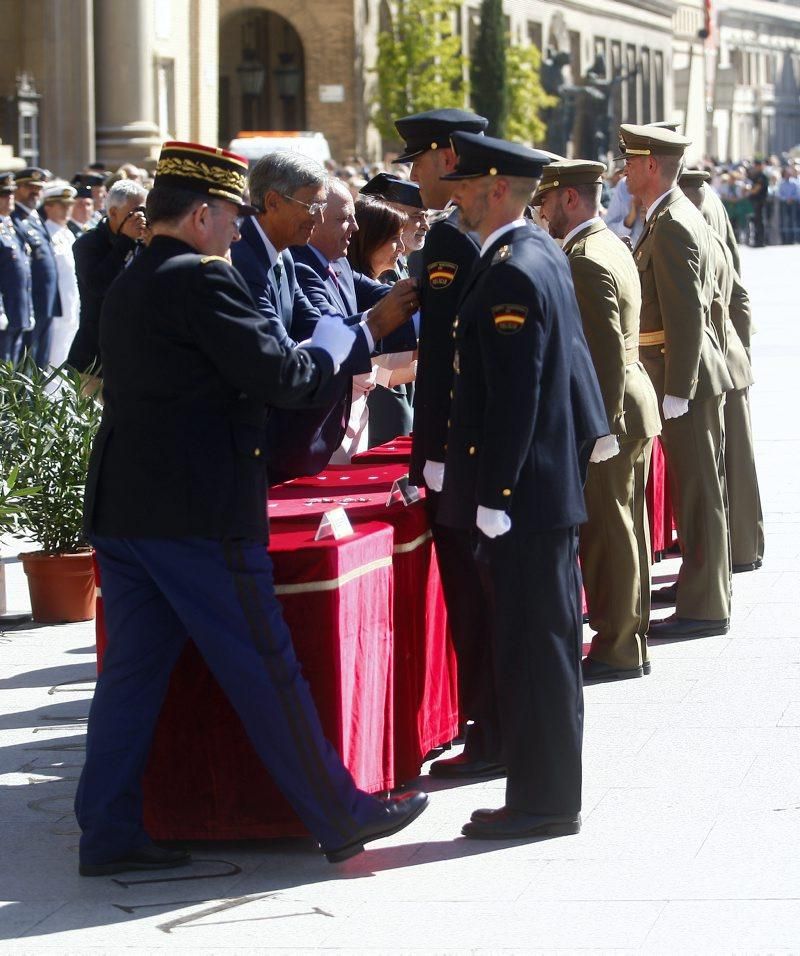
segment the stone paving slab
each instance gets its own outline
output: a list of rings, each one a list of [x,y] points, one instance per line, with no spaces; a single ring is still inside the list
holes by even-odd
[[[654,672],[645,680],[587,687],[583,828],[579,836],[529,843],[480,843],[460,838],[460,828],[475,807],[503,804],[502,780],[453,786],[424,775],[418,783],[432,792],[430,808],[413,826],[338,867],[327,864],[309,839],[195,844],[193,867],[164,874],[82,880],[77,874],[77,829],[71,807],[80,767],[94,670],[93,624],[0,627],[0,952],[69,954],[174,951],[205,953],[522,953],[583,951],[624,953],[800,953],[800,424],[793,387],[800,366],[795,297],[784,278],[797,268],[796,249],[743,250],[745,271],[760,329],[754,345],[757,378],[753,406],[768,535],[765,569],[736,577],[732,631],[723,637],[653,645]],[[8,608],[25,611],[26,589],[18,564],[5,562]],[[656,566],[656,584],[674,580],[678,565],[674,559]],[[0,541],[0,556],[11,557],[22,547]]]

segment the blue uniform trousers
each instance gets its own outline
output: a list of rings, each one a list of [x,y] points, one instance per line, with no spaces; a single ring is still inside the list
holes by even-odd
[[[263,544],[247,541],[222,542],[205,539],[138,539],[94,537],[93,541],[100,565],[108,644],[89,715],[86,760],[76,795],[76,814],[81,828],[80,857],[85,864],[109,863],[149,841],[143,828],[141,780],[170,675],[189,634],[237,712],[259,756],[306,826],[326,851],[347,844],[357,829],[383,814],[382,802],[357,789],[354,781],[323,733],[315,706],[301,671],[273,588],[272,563]],[[174,774],[185,772],[179,764]]]

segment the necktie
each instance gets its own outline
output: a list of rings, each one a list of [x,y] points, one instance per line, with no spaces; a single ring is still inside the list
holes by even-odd
[[[276,262],[273,268],[274,279],[277,291],[280,293],[281,287],[281,283],[283,267],[280,257]]]
[[[339,288],[339,282],[337,274],[332,264],[328,262],[327,270],[329,274],[337,288]]]

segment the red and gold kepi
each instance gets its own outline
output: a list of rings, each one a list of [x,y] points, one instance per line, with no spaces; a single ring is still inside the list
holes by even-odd
[[[257,210],[243,201],[247,187],[248,162],[246,158],[224,149],[177,141],[170,141],[163,144],[155,171],[154,188],[179,188],[212,198],[218,198],[236,204],[243,215],[255,215]]]
[[[528,313],[528,308],[518,304],[502,304],[492,308],[493,319],[496,330],[502,334],[513,334],[517,332],[524,326]]]
[[[429,283],[432,289],[442,289],[448,287],[453,281],[458,270],[458,265],[454,263],[445,261],[436,261],[429,264],[427,268]]]

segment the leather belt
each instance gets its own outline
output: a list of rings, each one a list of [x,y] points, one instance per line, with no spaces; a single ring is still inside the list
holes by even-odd
[[[640,332],[639,337],[639,346],[657,346],[665,344],[665,334],[663,329],[651,332]]]
[[[639,359],[639,351],[638,347],[634,347],[625,349],[625,361],[626,365],[633,365],[638,363]]]

